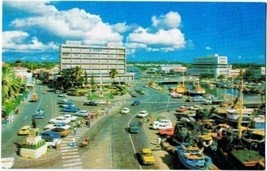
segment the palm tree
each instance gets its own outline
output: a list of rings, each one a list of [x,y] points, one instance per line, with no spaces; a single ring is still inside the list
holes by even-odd
[[[115,79],[118,75],[118,70],[114,68],[110,70],[109,75],[113,80],[113,87],[114,85],[114,81]]]
[[[10,66],[6,64],[2,66],[2,95],[3,101],[7,99],[13,98],[17,96],[22,88],[24,87],[22,81],[16,77],[14,72]]]
[[[73,73],[75,80],[76,87],[78,83],[79,85],[81,83],[81,79],[80,79],[82,74],[82,70],[81,67],[77,66],[76,66],[73,71],[75,73]]]

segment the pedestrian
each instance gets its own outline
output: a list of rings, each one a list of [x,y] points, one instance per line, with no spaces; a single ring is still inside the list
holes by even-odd
[[[73,127],[73,134],[76,135],[76,127]]]
[[[90,127],[90,121],[88,119],[86,122],[86,125],[89,129]]]
[[[72,145],[71,143],[72,148],[76,147],[76,141],[75,136],[72,140]]]
[[[159,136],[157,139],[157,145],[160,146],[161,142],[161,138]]]
[[[81,124],[79,119],[77,125],[78,127],[82,126],[79,124]]]
[[[35,128],[37,127],[36,122],[36,120],[33,116],[32,121],[32,127]]]

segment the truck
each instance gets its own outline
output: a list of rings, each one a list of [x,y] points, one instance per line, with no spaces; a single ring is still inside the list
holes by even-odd
[[[38,96],[36,92],[33,92],[31,96],[31,101],[33,102],[37,102],[38,100]]]

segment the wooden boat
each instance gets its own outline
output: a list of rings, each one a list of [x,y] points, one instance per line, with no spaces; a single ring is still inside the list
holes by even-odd
[[[184,144],[177,146],[177,155],[179,159],[184,166],[189,169],[198,170],[202,170],[207,169],[208,166],[212,164],[211,158],[205,155],[204,156],[203,149],[201,149],[197,146],[192,146],[187,143],[184,143]]]
[[[198,82],[197,86],[196,84],[193,90],[189,90],[189,95],[193,96],[200,95],[204,95],[206,93],[205,89],[202,88],[199,84]]]

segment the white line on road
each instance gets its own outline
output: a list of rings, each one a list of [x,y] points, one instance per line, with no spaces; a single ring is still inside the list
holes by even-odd
[[[27,116],[25,116],[24,119],[25,120],[29,117]]]

